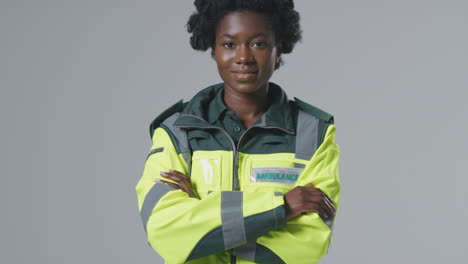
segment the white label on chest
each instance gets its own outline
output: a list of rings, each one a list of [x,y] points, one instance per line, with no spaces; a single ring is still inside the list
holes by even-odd
[[[303,169],[299,168],[275,167],[261,167],[257,168],[252,168],[252,172],[251,179],[252,182],[264,182],[277,183],[289,185],[295,185]]]

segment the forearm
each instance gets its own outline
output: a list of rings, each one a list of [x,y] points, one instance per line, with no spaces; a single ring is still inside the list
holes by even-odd
[[[242,192],[214,192],[202,200],[191,198],[181,190],[174,190],[166,193],[156,204],[146,226],[149,243],[163,258],[177,263],[221,252],[257,239],[259,237],[273,230],[281,228],[286,222],[282,198],[274,196],[274,193]]]
[[[272,231],[261,237],[246,247],[241,247],[237,248],[232,251],[234,255],[259,263],[315,263],[326,254],[331,240],[331,231],[334,220],[334,216],[327,219],[320,217],[318,213],[311,211],[290,220],[284,228]],[[340,200],[340,186],[338,166],[339,158],[339,148],[334,139],[335,127],[330,127],[323,144],[309,162],[298,180],[297,185],[302,186],[313,185],[331,198],[335,212],[338,209]]]

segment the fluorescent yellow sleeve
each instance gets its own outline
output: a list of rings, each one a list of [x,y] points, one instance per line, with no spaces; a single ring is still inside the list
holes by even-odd
[[[258,243],[268,248],[280,257],[285,263],[306,264],[315,263],[327,253],[330,241],[331,231],[329,227],[316,212],[311,212],[289,221],[285,228],[270,232],[257,240]],[[311,184],[325,192],[334,202],[335,209],[338,209],[340,194],[339,167],[338,169],[339,157],[339,148],[335,141],[335,134],[336,126],[329,126],[323,142],[317,151],[307,165],[297,183],[298,186],[304,186]]]

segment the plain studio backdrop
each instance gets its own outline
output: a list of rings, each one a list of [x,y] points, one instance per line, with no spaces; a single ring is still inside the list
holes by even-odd
[[[0,0],[0,104],[1,110],[0,263],[82,264],[89,263],[163,263],[160,257],[148,246],[139,216],[134,188],[142,173],[145,159],[151,143],[148,131],[149,124],[157,114],[181,98],[188,100],[200,89],[220,81],[215,64],[208,54],[191,50],[184,25],[194,9],[193,1],[135,0],[131,1],[89,0],[38,1]],[[290,98],[298,97],[334,114],[337,127],[337,140],[341,148],[340,176],[342,183],[342,198],[334,232],[334,242],[321,264],[468,263],[468,175],[466,171],[468,140],[468,0],[354,0],[319,1],[295,0],[302,19],[303,39],[291,55],[284,56],[285,64],[272,78],[287,91]]]

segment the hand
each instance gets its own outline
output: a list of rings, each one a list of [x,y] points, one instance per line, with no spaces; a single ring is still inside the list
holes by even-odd
[[[299,215],[310,211],[314,211],[318,213],[324,220],[335,216],[335,209],[333,205],[333,201],[324,193],[320,189],[316,188],[312,184],[305,187],[301,186],[297,186],[285,194],[284,198],[285,202],[287,219],[290,220]]]
[[[165,178],[169,179],[177,183],[157,179],[156,181],[158,181],[166,184],[172,187],[172,188],[179,189],[183,191],[189,195],[189,196],[194,198],[198,198],[198,196],[192,187],[191,179],[187,176],[180,172],[175,170],[169,170],[169,172],[160,172],[160,175]]]

